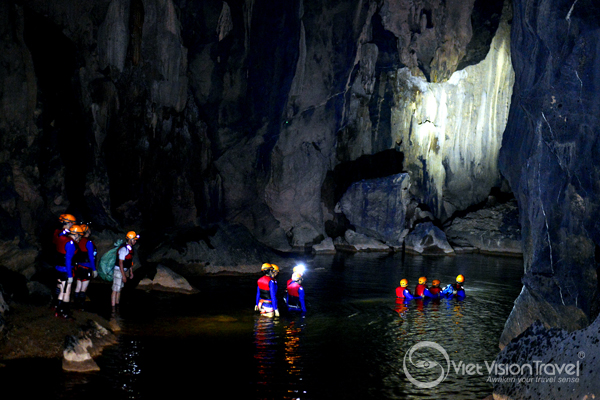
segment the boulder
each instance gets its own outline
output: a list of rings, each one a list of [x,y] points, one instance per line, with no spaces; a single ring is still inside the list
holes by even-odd
[[[45,285],[38,281],[31,281],[27,283],[27,288],[29,292],[29,298],[32,303],[37,304],[47,304],[51,301],[52,297],[52,293],[50,289]]]
[[[81,372],[99,371],[100,369],[92,357],[99,355],[103,347],[116,343],[116,337],[109,331],[93,320],[89,320],[87,324],[81,328],[80,332],[76,335],[70,335],[66,336],[64,346],[62,367],[64,371]]]
[[[390,252],[394,250],[391,247],[384,243],[378,240],[350,230],[346,230],[343,240],[341,237],[336,239],[335,246],[337,250],[349,252]]]
[[[335,246],[331,237],[328,237],[319,243],[312,246],[312,249],[313,253],[320,254],[332,254],[336,253],[336,249]]]
[[[444,230],[449,242],[457,252],[469,249],[483,253],[522,256],[521,232],[518,217],[518,207],[515,199],[505,203],[487,207],[454,219],[449,227]]]
[[[405,251],[408,253],[426,255],[451,255],[456,254],[448,242],[443,231],[431,222],[426,222],[417,225],[413,231],[409,233],[405,240]]]
[[[137,287],[141,289],[167,291],[190,294],[191,293],[196,293],[199,291],[192,287],[186,279],[165,266],[159,265],[153,279],[145,278],[139,282]]]
[[[151,253],[147,259],[148,262],[169,266],[173,270],[186,276],[196,276],[224,272],[258,273],[263,262],[273,262],[280,266],[285,260],[252,237],[248,229],[241,225],[235,224],[233,225],[220,225],[211,230],[204,230],[200,228],[185,229],[179,230],[165,237],[162,243],[158,245],[155,251]]]
[[[410,177],[406,172],[386,177],[366,180],[353,183],[344,194],[340,201],[340,209],[354,227],[357,233],[369,236],[392,245],[397,245],[401,244],[405,234],[405,220],[410,197],[409,193],[410,183]]]

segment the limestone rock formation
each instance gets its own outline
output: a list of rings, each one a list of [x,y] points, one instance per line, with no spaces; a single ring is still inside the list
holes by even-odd
[[[493,368],[489,378],[494,379],[494,399],[503,400],[554,398],[590,399],[597,398],[600,393],[600,384],[597,378],[596,361],[600,354],[600,342],[597,337],[600,326],[600,320],[598,319],[587,328],[570,333],[558,328],[548,328],[539,322],[534,323],[516,339],[505,347],[495,360],[496,364],[512,368],[513,375],[505,373],[500,369]]]
[[[154,290],[174,292],[188,294],[196,293],[199,291],[191,286],[186,279],[165,266],[159,265],[156,270],[156,273],[152,279],[148,278],[144,278],[138,283],[137,288],[147,290]]]
[[[402,68],[390,76],[393,85],[395,105],[392,109],[392,135],[405,157],[405,167],[411,177],[411,193],[422,202],[428,205],[436,217],[442,220],[449,218],[456,210],[463,210],[486,199],[491,188],[500,184],[498,157],[508,116],[514,78],[511,62],[510,47],[510,6],[507,4],[489,52],[484,61],[453,73],[448,81],[443,83],[429,83],[423,78],[412,74],[409,68]]]
[[[280,266],[285,265],[286,261],[270,249],[259,242],[253,237],[245,226],[239,225],[224,224],[210,230],[195,228],[178,231],[167,238],[154,249],[147,257],[147,261],[151,263],[160,263],[185,276],[191,276],[228,271],[248,272],[255,273],[260,271],[260,266],[266,262],[273,262]]]
[[[319,243],[312,246],[312,249],[313,253],[320,254],[333,254],[337,251],[336,250],[335,246],[331,237],[328,237]]]
[[[354,227],[357,233],[369,236],[394,246],[401,245],[407,232],[405,226],[408,204],[411,200],[409,192],[410,184],[410,176],[405,173],[382,178],[362,181],[352,184],[340,200],[340,210]]]
[[[65,338],[62,367],[65,371],[82,372],[98,371],[99,367],[93,358],[99,355],[104,347],[116,343],[116,338],[113,333],[94,321],[90,320],[85,326],[83,326],[77,335],[70,335]]]
[[[350,252],[389,252],[393,251],[393,248],[386,244],[378,240],[363,234],[351,230],[347,230],[343,238],[339,236],[334,242],[335,250]]]
[[[514,199],[505,203],[487,206],[481,209],[453,219],[450,226],[444,229],[448,241],[456,251],[472,251],[490,254],[495,254],[521,256],[523,252],[518,217],[518,205]]]
[[[352,1],[332,3],[320,0],[251,4],[221,1],[185,2],[172,0],[48,1],[3,2],[0,8],[3,53],[0,78],[3,117],[0,121],[0,168],[6,172],[0,186],[7,197],[2,202],[0,241],[13,247],[13,251],[52,252],[47,240],[58,215],[68,210],[79,218],[94,222],[97,230],[125,231],[130,229],[160,232],[225,223],[244,225],[258,241],[280,251],[305,249],[327,237],[327,226],[336,224],[337,193],[345,184],[328,179],[337,166],[367,155],[378,156],[395,147],[402,104],[396,102],[397,70],[403,64],[440,82],[452,76],[460,63],[475,64],[484,59],[497,23],[491,12],[503,1],[484,2],[400,1]],[[18,269],[30,277],[35,270],[20,263]],[[433,185],[420,192],[428,200]],[[484,36],[478,33],[486,26],[492,27]],[[484,85],[491,94],[498,87]],[[348,227],[336,226],[342,233]]]
[[[511,43],[511,51],[516,77],[509,119],[503,138],[499,164],[518,201],[524,252],[524,284],[526,289],[517,301],[505,330],[507,339],[523,331],[536,320],[565,329],[573,329],[573,311],[578,308],[587,318],[578,319],[582,329],[599,314],[598,268],[600,260],[600,227],[598,220],[600,205],[600,154],[599,150],[600,100],[597,91],[600,81],[597,71],[600,55],[599,48],[588,45],[600,40],[597,24],[598,4],[592,1],[564,1],[555,2],[515,1]]]
[[[451,255],[456,254],[448,242],[443,231],[431,222],[425,222],[417,225],[414,230],[409,233],[405,240],[404,246],[407,253],[426,255]]]

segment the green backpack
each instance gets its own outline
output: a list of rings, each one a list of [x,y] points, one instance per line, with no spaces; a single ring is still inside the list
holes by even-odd
[[[98,270],[99,275],[103,280],[108,281],[113,281],[113,273],[116,262],[117,252],[119,248],[124,242],[121,238],[114,243],[114,247],[106,252],[101,258]]]

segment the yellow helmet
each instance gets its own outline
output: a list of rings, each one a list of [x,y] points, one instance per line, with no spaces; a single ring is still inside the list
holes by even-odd
[[[463,275],[458,275],[456,279],[456,282],[461,283],[463,283],[465,278],[464,277]]]
[[[279,272],[279,267],[277,265],[273,264],[271,264],[272,267],[275,272]]]
[[[61,214],[59,218],[59,220],[61,223],[65,223],[69,222],[74,223],[76,222],[76,220],[74,216],[70,214]]]
[[[441,281],[437,279],[435,279],[432,281],[432,285],[435,286],[439,286],[441,283]]]
[[[126,238],[129,240],[134,239],[138,239],[141,237],[134,231],[129,231],[128,233],[127,231]]]
[[[425,277],[420,277],[418,280],[418,284],[425,284],[427,282],[427,278]]]
[[[263,263],[261,267],[261,270],[264,271],[271,269],[272,269],[272,265],[268,263]]]
[[[407,279],[402,279],[400,282],[400,286],[402,287],[406,287],[408,286],[408,282]]]
[[[74,234],[81,235],[81,236],[85,233],[80,225],[72,225],[68,230],[69,234]]]

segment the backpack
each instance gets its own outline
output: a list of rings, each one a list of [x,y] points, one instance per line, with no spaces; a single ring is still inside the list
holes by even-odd
[[[101,258],[98,270],[98,273],[101,278],[106,281],[113,281],[113,273],[116,262],[117,252],[119,248],[124,242],[121,238],[114,243],[114,247],[106,252]]]

